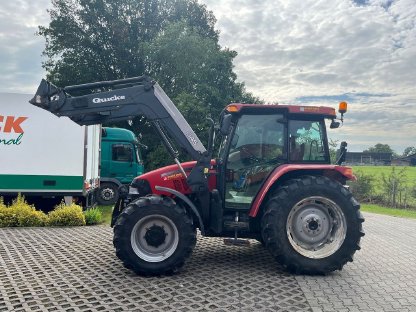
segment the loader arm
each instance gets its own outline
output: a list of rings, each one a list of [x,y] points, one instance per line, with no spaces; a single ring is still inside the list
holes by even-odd
[[[175,141],[191,155],[197,161],[206,149],[183,116],[158,84],[145,76],[140,77],[72,86],[68,86],[61,89],[42,79],[34,98],[29,102],[35,105],[47,110],[58,116],[67,116],[79,125],[88,125],[114,122],[132,119],[137,116],[145,116],[148,120],[161,125]],[[91,94],[76,96],[69,94],[88,90]],[[97,91],[104,88],[111,90]]]
[[[34,97],[28,102],[49,111],[57,116],[66,116],[80,125],[90,125],[130,120],[137,116],[145,116],[155,127],[168,151],[186,176],[177,158],[179,153],[170,145],[169,136],[194,159],[199,161],[187,179],[191,187],[196,190],[207,188],[207,180],[205,174],[210,163],[210,157],[200,140],[183,116],[158,84],[146,76],[77,85],[60,88],[43,79],[40,84]]]

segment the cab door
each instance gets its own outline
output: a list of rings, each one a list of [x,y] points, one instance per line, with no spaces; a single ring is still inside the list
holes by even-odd
[[[226,162],[225,204],[225,209],[241,209],[245,210],[251,208],[251,203],[262,185],[271,172],[278,166],[287,162],[286,125],[282,114],[264,114],[260,115],[242,115],[236,124],[234,133],[230,142],[228,155]]]
[[[111,159],[111,163],[109,172],[109,176],[118,180],[122,183],[130,183],[136,176],[137,170],[133,167],[137,163],[135,150],[133,145],[129,143],[114,143],[110,145]]]

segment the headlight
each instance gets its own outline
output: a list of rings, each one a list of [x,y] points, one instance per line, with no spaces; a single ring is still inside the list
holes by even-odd
[[[136,195],[144,196],[150,194],[151,194],[151,189],[150,185],[148,181],[144,179],[137,178],[135,179],[134,179],[130,185],[129,190],[129,194]]]

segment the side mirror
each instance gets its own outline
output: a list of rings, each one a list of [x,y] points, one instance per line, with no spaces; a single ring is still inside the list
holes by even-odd
[[[332,120],[330,126],[331,129],[334,129],[339,128],[340,124],[341,123],[334,120]]]
[[[143,151],[147,151],[149,148],[148,146],[139,142],[135,144],[137,145],[136,146]]]
[[[229,133],[232,119],[232,115],[230,114],[225,114],[221,122],[220,129],[220,133],[223,135],[228,135]]]
[[[347,150],[346,148],[347,146],[347,142],[343,141],[340,145],[340,148],[337,153],[337,159],[336,164],[339,165],[341,165],[344,161],[345,163]]]

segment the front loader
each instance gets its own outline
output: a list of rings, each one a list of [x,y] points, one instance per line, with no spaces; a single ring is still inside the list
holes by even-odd
[[[249,238],[259,240],[288,271],[297,273],[323,274],[342,268],[360,248],[363,218],[359,211],[360,206],[346,187],[346,181],[355,178],[350,167],[341,166],[346,149],[343,143],[337,165],[331,165],[325,124],[325,120],[331,120],[331,128],[339,128],[335,109],[327,107],[276,105],[230,104],[221,113],[218,129],[212,122],[208,147],[205,148],[188,123],[159,85],[146,76],[139,77],[58,88],[46,81],[42,81],[31,103],[47,110],[58,116],[67,116],[79,125],[111,123],[144,115],[154,127],[175,163],[137,177],[128,188],[120,189],[120,198],[114,208],[112,221],[116,253],[126,267],[142,275],[156,275],[177,272],[191,254],[196,243],[196,230],[206,237],[224,237],[227,244],[246,245]],[[181,164],[172,141],[195,160]],[[213,158],[215,134],[219,135],[221,142],[218,154]],[[346,103],[340,103],[341,120],[346,110]]]

